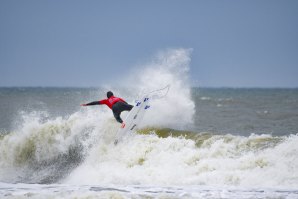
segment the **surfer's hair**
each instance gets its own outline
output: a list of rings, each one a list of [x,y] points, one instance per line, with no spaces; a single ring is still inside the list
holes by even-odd
[[[113,96],[113,93],[110,91],[108,91],[107,94],[107,98],[109,98]]]

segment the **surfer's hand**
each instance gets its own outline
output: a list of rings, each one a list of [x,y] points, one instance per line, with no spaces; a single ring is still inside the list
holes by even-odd
[[[125,127],[125,123],[124,122],[121,124],[121,128],[124,128]]]
[[[86,104],[82,104],[79,106],[88,106]]]

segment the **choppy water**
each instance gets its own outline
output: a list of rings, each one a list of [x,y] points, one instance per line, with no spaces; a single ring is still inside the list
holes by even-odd
[[[298,131],[298,89],[232,89],[226,88],[218,89],[198,88],[192,90],[196,107],[195,126],[198,131],[205,131],[217,133],[244,135],[246,136],[252,133],[261,134],[283,135],[296,134]]]
[[[0,198],[8,198],[135,198],[298,198],[298,192],[298,89],[224,89],[191,88],[188,83],[189,55],[188,50],[179,50],[166,52],[151,64],[144,66],[142,70],[125,89],[112,87],[89,88],[0,88]],[[113,143],[119,125],[108,108],[103,106],[80,107],[79,104],[103,98],[107,90],[113,90],[115,94],[124,98],[132,104],[140,93],[156,89],[168,84],[172,85],[166,98],[151,100],[151,107],[145,116],[140,129],[134,133],[126,136],[116,147]]]
[[[286,135],[298,133],[298,89],[250,89],[216,88],[191,88],[191,98],[195,104],[195,113],[193,117],[194,123],[190,126],[184,127],[184,130],[192,130],[196,132],[210,132],[216,134],[230,134],[247,136],[253,133],[258,134]],[[79,104],[84,101],[94,101],[105,97],[105,90],[101,88],[5,88],[0,88],[0,109],[1,113],[0,120],[0,126],[2,132],[14,130],[20,123],[20,119],[26,114],[43,114],[46,118],[66,117],[80,110]],[[120,96],[123,92],[125,98],[132,103],[137,95],[132,89],[119,90]],[[184,103],[183,101],[179,102],[176,103]]]
[[[223,199],[236,198],[250,199],[255,198],[282,198],[295,199],[298,195],[298,191],[294,189],[254,189],[248,190],[244,188],[237,188],[233,187],[227,188],[217,188],[205,186],[171,187],[138,186],[134,185],[128,186],[116,186],[118,187],[83,185],[83,186],[59,184],[44,185],[36,184],[20,184],[14,185],[1,183],[0,196],[7,198],[34,198],[38,199],[43,198],[86,198],[90,199],[123,198],[164,198],[168,199],[185,198],[202,198],[206,199],[223,198]]]

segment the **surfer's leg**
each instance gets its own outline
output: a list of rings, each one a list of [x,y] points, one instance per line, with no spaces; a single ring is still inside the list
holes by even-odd
[[[124,104],[123,106],[123,110],[122,111],[123,111],[126,110],[124,111],[129,111],[134,107],[132,105],[128,104]]]
[[[132,105],[122,102],[117,102],[113,107],[113,111],[115,106],[115,109],[118,109],[115,111],[119,111],[121,113],[123,111],[129,111],[134,107]]]
[[[130,111],[133,107],[132,105],[122,102],[116,102],[118,103],[114,104],[112,108],[115,119],[120,123],[124,122],[123,121],[120,116],[121,112],[124,111]]]
[[[120,116],[121,112],[121,105],[118,101],[116,104],[114,104],[112,108],[113,114],[115,118],[119,123],[123,123],[123,121]]]
[[[123,121],[120,116],[120,112],[113,112],[113,114],[115,118],[119,123],[123,123]]]

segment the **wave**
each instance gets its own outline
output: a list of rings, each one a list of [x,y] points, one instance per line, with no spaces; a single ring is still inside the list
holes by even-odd
[[[154,134],[161,138],[174,137],[189,139],[195,142],[196,147],[201,147],[206,140],[211,139],[211,138],[216,140],[218,139],[222,139],[226,142],[232,141],[235,137],[236,136],[230,135],[215,135],[212,133],[205,132],[201,133],[191,131],[187,131],[179,130],[168,128],[160,128],[148,127],[137,131],[138,135],[139,134],[147,135]],[[269,135],[266,135],[258,136],[254,134],[253,133],[244,145],[248,147],[248,149],[260,149],[274,146],[279,143],[282,139],[281,137],[273,137]]]
[[[269,135],[252,135],[247,137],[228,135],[213,135],[209,133],[197,134],[193,132],[174,131],[166,129],[151,130],[147,134],[141,133],[127,137],[124,141],[115,147],[111,145],[102,145],[95,147],[85,162],[72,173],[64,182],[70,183],[105,184],[111,184],[173,185],[205,185],[264,186],[270,186],[277,187],[281,186],[292,187],[297,186],[298,180],[296,172],[298,167],[297,156],[297,147],[298,135],[293,135],[286,137],[273,137]]]
[[[218,135],[208,132],[195,132],[187,130],[192,124],[192,118],[195,113],[195,107],[190,94],[190,88],[187,81],[187,73],[190,50],[178,49],[161,54],[139,74],[140,80],[134,79],[135,86],[134,91],[143,92],[145,87],[152,90],[171,83],[170,91],[165,99],[152,101],[152,108],[144,118],[144,122],[140,130],[124,137],[122,141],[115,146],[113,142],[119,126],[112,117],[112,113],[108,109],[87,107],[66,117],[50,118],[44,117],[37,110],[33,114],[23,113],[22,124],[13,131],[0,136],[0,181],[4,182],[85,184],[146,185],[208,185],[212,186],[221,185],[247,186],[258,187],[266,186],[273,187],[298,187],[298,161],[297,150],[298,135],[293,135],[276,137],[269,135],[251,135],[247,137],[232,135]]]
[[[39,123],[35,120],[26,123],[21,132],[13,132],[1,136],[0,143],[0,181],[8,182],[55,183],[60,182],[72,184],[112,184],[171,185],[217,185],[287,187],[295,187],[298,183],[297,169],[298,165],[297,150],[298,135],[275,137],[268,134],[260,135],[251,135],[247,137],[231,135],[216,135],[208,132],[202,133],[168,128],[148,127],[139,130],[135,133],[124,137],[123,141],[114,147],[113,141],[118,125],[113,120],[109,119],[98,125],[98,120],[90,121],[90,117],[93,117],[94,112],[87,111],[87,113],[77,113],[66,119],[61,118],[43,123]]]
[[[69,171],[83,160],[84,153],[82,149],[84,148],[80,140],[88,135],[88,129],[82,129],[77,132],[73,129],[76,128],[76,121],[73,117],[67,120],[63,120],[62,118],[58,118],[55,120],[42,123],[36,118],[31,117],[32,121],[26,121],[20,130],[6,134],[1,136],[0,141],[0,163],[1,167],[0,176],[0,181],[19,182],[28,182],[49,183],[54,182],[66,176]]]
[[[106,143],[112,140],[117,130],[118,126],[111,117],[112,115],[107,109],[101,108],[86,108],[63,118],[49,118],[47,112],[43,111],[34,110],[28,113],[20,110],[20,117],[14,122],[20,126],[15,126],[14,131],[9,133],[0,132],[0,181],[13,182],[27,182],[48,183],[57,182],[63,179],[76,167],[81,164],[88,155],[91,148],[95,146],[100,142]],[[174,127],[182,127],[192,123],[192,117],[194,113],[194,104],[191,99],[190,94],[190,88],[187,82],[187,70],[189,66],[190,54],[190,50],[184,49],[171,49],[159,53],[154,61],[142,67],[143,70],[131,75],[131,81],[123,81],[127,86],[131,85],[131,89],[135,94],[157,89],[171,83],[171,90],[168,92],[167,99],[158,101],[152,101],[152,109],[145,117],[143,126],[150,125]],[[126,96],[132,101],[131,92],[126,92],[116,89],[120,96]],[[183,110],[187,112],[184,115],[185,120],[181,120],[180,113]],[[178,99],[185,102],[177,105],[176,100]],[[175,106],[176,110],[171,109]],[[107,90],[111,90],[110,86]]]

